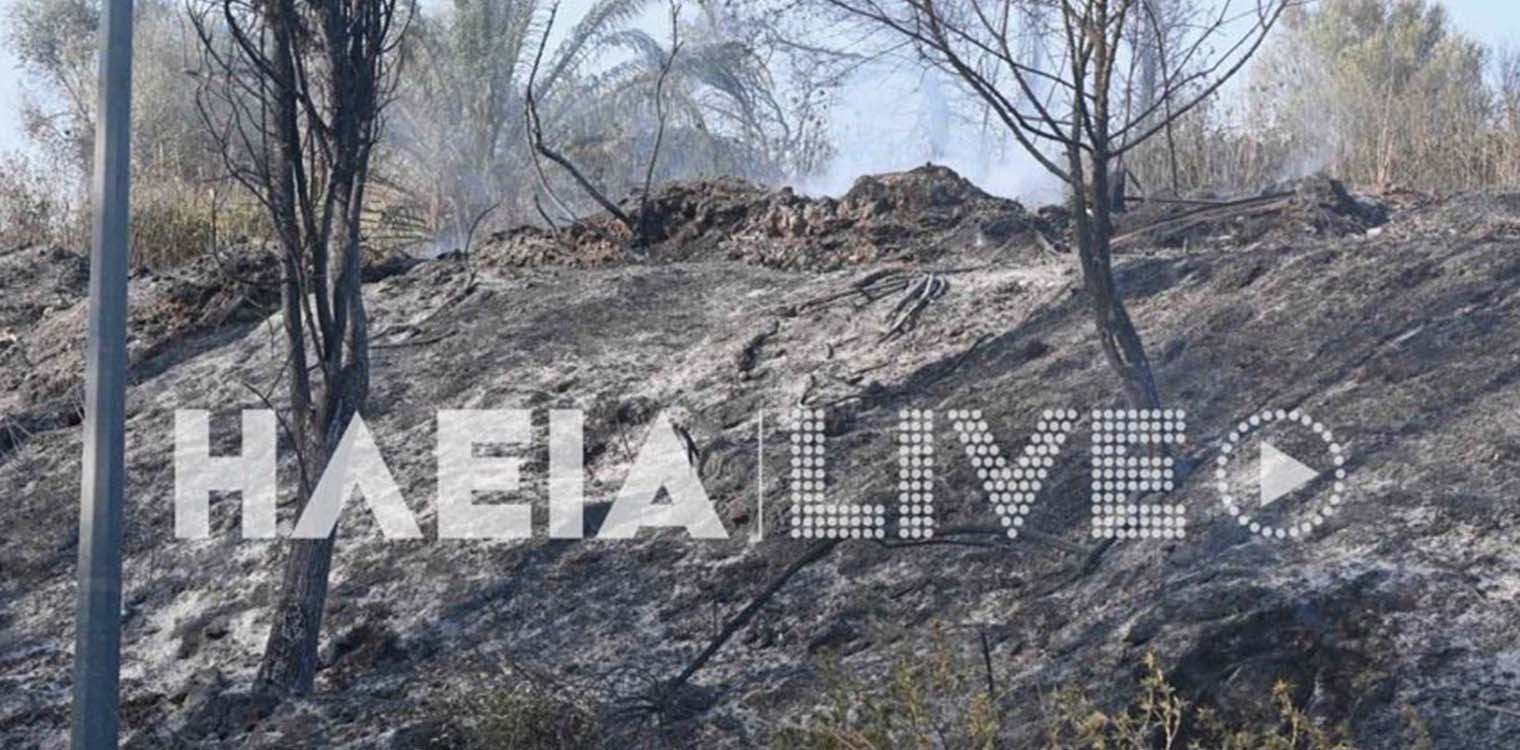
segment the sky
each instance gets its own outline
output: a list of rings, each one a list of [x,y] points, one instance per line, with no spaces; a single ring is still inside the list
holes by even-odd
[[[1447,0],[1443,3],[1447,8],[1456,26],[1470,35],[1491,46],[1507,44],[1513,47],[1520,47],[1520,4],[1511,0]]]
[[[5,39],[9,33],[9,18],[11,6],[19,0],[0,0],[0,150],[12,150],[22,146],[23,138],[17,116],[17,107],[19,99],[19,80],[22,75]]]
[[[936,117],[934,102],[941,94],[934,85],[905,79],[886,87],[881,80],[867,78],[842,92],[841,101],[834,111],[830,130],[837,143],[848,144],[834,168],[805,187],[815,192],[838,193],[857,175],[912,167],[932,159],[953,167],[993,192],[1028,198],[1036,197],[1049,187],[1020,176],[1032,173],[1021,163],[989,163],[974,143],[960,138],[947,147],[942,144],[927,143],[910,135]],[[1513,0],[1443,0],[1457,28],[1491,46],[1508,45],[1520,51],[1520,3]],[[17,115],[21,72],[5,44],[0,44],[0,152],[25,148],[25,141]],[[0,40],[7,36],[9,11],[15,4],[29,0],[0,0]],[[575,18],[591,0],[567,0],[561,10],[561,18]],[[665,24],[659,13],[652,13],[639,24],[659,34]],[[424,0],[425,5],[438,0]]]

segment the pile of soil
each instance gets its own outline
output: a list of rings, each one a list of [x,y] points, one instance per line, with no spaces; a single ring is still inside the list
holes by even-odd
[[[1386,223],[1391,213],[1388,203],[1376,197],[1352,192],[1340,181],[1322,175],[1278,185],[1253,196],[1194,200],[1140,202],[1119,218],[1115,248],[1155,247],[1182,248],[1198,245],[1241,247],[1264,241],[1289,241],[1313,238],[1361,235]]]
[[[971,247],[991,252],[1025,250],[1030,231],[1054,232],[1048,221],[1025,210],[1018,202],[991,196],[946,167],[928,165],[905,172],[861,177],[841,199],[803,196],[788,188],[770,190],[732,178],[672,184],[652,195],[647,205],[649,241],[645,247],[629,250],[625,227],[603,214],[553,233],[528,226],[490,236],[479,254],[488,263],[510,266],[560,265],[583,268],[621,264],[634,259],[661,262],[727,260],[788,270],[826,270],[888,260],[934,261],[951,251]],[[622,206],[633,215],[639,208],[634,201]]]

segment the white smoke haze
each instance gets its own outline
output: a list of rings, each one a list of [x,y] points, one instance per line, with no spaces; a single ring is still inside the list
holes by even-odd
[[[947,166],[991,194],[1035,205],[1062,201],[1065,186],[1025,152],[996,120],[983,124],[980,108],[968,97],[961,83],[942,71],[924,68],[923,61],[909,54],[887,54],[858,68],[832,93],[826,133],[834,154],[821,171],[792,181],[791,188],[808,195],[839,197],[861,176],[907,170],[929,163]],[[843,52],[871,55],[883,41],[857,28],[848,16],[833,19],[842,23],[819,34],[807,33],[806,43]],[[668,6],[651,1],[629,25],[664,41],[668,36]],[[550,47],[594,5],[595,0],[562,0]],[[806,6],[809,13],[824,11],[802,27],[827,19],[828,7]],[[590,69],[606,69],[620,60],[595,60]],[[785,80],[788,72],[779,64],[771,74]],[[700,12],[693,6],[683,12],[688,17]]]
[[[838,91],[829,118],[829,135],[836,153],[822,172],[804,180],[795,187],[806,194],[840,196],[859,176],[906,170],[929,163],[947,166],[989,193],[1034,205],[1061,201],[1065,187],[1016,143],[998,121],[983,123],[979,112],[969,106],[956,82],[937,70],[916,70],[905,64],[884,60],[867,64],[853,74]]]

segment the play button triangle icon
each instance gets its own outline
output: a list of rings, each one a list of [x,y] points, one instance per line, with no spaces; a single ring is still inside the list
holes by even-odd
[[[1264,507],[1307,484],[1318,476],[1319,472],[1288,455],[1264,440],[1260,445],[1259,474],[1260,505]]]

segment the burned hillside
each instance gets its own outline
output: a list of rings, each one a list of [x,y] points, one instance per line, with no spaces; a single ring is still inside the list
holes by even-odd
[[[127,747],[469,747],[480,738],[482,694],[558,717],[549,728],[607,747],[784,747],[800,726],[832,726],[838,674],[862,694],[889,690],[903,662],[947,660],[973,684],[926,701],[964,704],[990,691],[1006,747],[1040,747],[1058,714],[1050,701],[1081,684],[1096,708],[1122,712],[1152,652],[1183,698],[1236,720],[1260,720],[1278,682],[1305,713],[1359,748],[1509,748],[1520,722],[1520,553],[1520,193],[1361,196],[1323,178],[1217,205],[1140,205],[1120,225],[1114,272],[1150,352],[1165,402],[1187,410],[1177,502],[1186,507],[1185,539],[1104,544],[1090,538],[1089,412],[1126,406],[1097,343],[1061,207],[1032,210],[988,194],[943,167],[863,178],[844,198],[817,199],[728,180],[670,186],[652,197],[660,231],[648,247],[626,250],[609,221],[498,233],[472,250],[374,272],[364,289],[375,337],[368,421],[427,539],[385,541],[357,502],[342,515],[316,696],[275,704],[249,691],[276,595],[283,542],[240,540],[234,500],[216,500],[209,541],[173,537],[173,411],[213,409],[218,450],[235,446],[236,410],[284,402],[276,265],[252,246],[174,272],[132,279],[134,380],[129,392],[123,720]],[[0,746],[66,745],[80,439],[73,413],[84,318],[78,258],[60,250],[20,249],[6,256],[3,431],[0,435],[0,535]],[[700,542],[667,530],[628,540],[435,540],[434,410],[447,408],[529,408],[536,416],[524,498],[544,507],[545,412],[583,408],[590,525],[613,498],[657,414],[690,436],[702,479],[731,538]],[[945,416],[938,417],[936,507],[944,544],[851,540],[826,549],[789,537],[787,412],[799,406],[826,411],[830,501],[896,507],[897,427],[902,410],[977,409],[1005,450],[1022,446],[1047,410],[1074,409],[1082,416],[1017,537],[950,531],[996,527],[998,518]],[[1280,542],[1249,533],[1223,507],[1213,480],[1221,443],[1244,418],[1277,409],[1303,412],[1333,429],[1349,453],[1346,503],[1307,539]],[[805,563],[687,680],[676,679],[769,584],[802,559]],[[294,522],[291,498],[282,496],[282,530]]]

